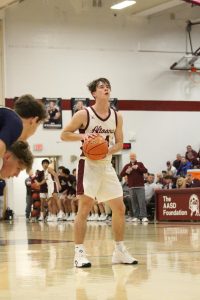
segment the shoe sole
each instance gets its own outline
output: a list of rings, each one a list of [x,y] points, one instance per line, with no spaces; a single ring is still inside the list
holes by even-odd
[[[112,264],[121,264],[130,265],[134,265],[138,264],[138,261],[133,261],[132,263],[128,263],[118,262],[112,262]]]
[[[78,265],[74,264],[74,267],[79,268],[90,268],[91,267],[91,263],[87,263],[81,266],[76,266]]]

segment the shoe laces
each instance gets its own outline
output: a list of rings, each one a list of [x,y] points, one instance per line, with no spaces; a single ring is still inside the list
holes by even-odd
[[[76,256],[80,257],[84,257],[88,256],[85,251],[84,249],[80,249],[76,252]]]

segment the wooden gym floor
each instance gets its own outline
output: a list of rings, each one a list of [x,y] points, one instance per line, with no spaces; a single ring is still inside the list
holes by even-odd
[[[113,247],[111,226],[98,222],[88,223],[88,228],[86,245],[88,254],[93,266],[89,269],[75,269],[72,264],[74,251],[73,236],[73,223],[26,223],[23,218],[10,222],[0,222],[0,300],[7,300],[32,299],[53,300],[110,300],[114,299],[119,300],[158,300],[200,300],[200,223],[165,223],[142,225],[126,224],[126,244],[130,251],[139,261],[138,266],[118,265],[111,265],[111,258]]]

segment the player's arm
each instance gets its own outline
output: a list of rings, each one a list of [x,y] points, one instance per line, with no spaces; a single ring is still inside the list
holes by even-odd
[[[87,113],[85,110],[81,110],[74,114],[74,115],[71,120],[65,127],[62,131],[61,136],[61,140],[66,141],[79,141],[84,140],[85,136],[85,134],[74,133],[78,130],[78,129],[83,128],[86,126],[87,118]]]
[[[123,130],[122,128],[123,124],[123,120],[121,115],[118,111],[117,114],[117,118],[118,122],[117,123],[117,127],[115,133],[115,145],[110,148],[109,147],[108,154],[113,154],[123,149]]]
[[[6,147],[5,143],[1,140],[0,141],[0,157],[4,157],[3,156],[6,151]]]
[[[54,178],[59,190],[61,190],[61,187],[59,179],[57,174],[52,168],[48,167],[48,172],[54,176]]]

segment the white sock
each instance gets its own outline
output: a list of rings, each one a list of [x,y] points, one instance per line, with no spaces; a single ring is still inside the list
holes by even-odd
[[[83,252],[84,250],[84,245],[82,244],[75,244],[75,253],[77,253],[82,250]]]
[[[120,251],[122,251],[125,247],[124,242],[122,241],[118,241],[116,242],[115,240],[115,249],[116,249]]]

